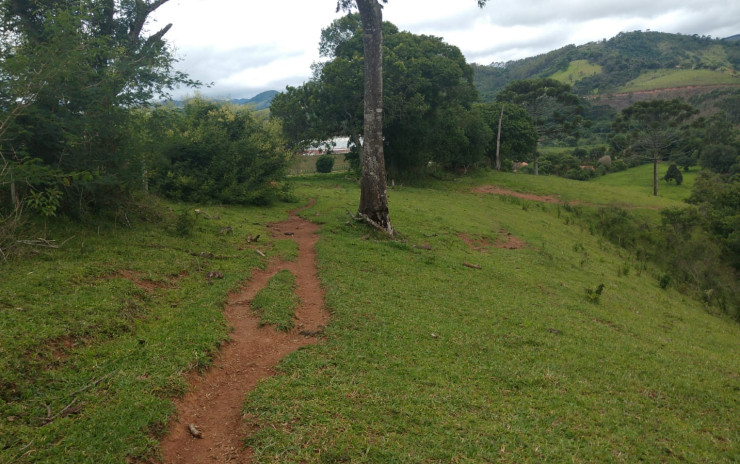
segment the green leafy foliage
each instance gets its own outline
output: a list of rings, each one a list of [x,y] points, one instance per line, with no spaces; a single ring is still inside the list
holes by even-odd
[[[585,295],[587,300],[591,303],[598,304],[603,291],[605,286],[603,282],[594,288],[588,288],[590,287],[585,288]]]
[[[274,122],[256,120],[247,108],[213,102],[197,98],[188,101],[182,110],[170,107],[161,107],[140,115],[143,121],[140,125],[143,137],[152,144],[147,147],[149,153],[147,162],[150,167],[152,188],[169,198],[186,201],[233,203],[238,204],[267,204],[281,197],[282,191],[278,182],[282,180],[289,157],[282,142],[279,125]]]
[[[491,134],[486,146],[486,155],[491,159],[491,167],[495,162],[499,118],[501,121],[500,154],[501,160],[520,161],[528,160],[532,153],[536,150],[537,140],[537,134],[530,116],[523,107],[515,104],[493,103],[476,103],[473,107],[474,111],[480,112],[481,117],[490,128]]]
[[[570,135],[576,135],[582,121],[582,115],[583,110],[580,100],[571,90],[571,86],[553,79],[531,79],[512,82],[497,96],[497,101],[515,103],[523,107],[532,118],[538,137],[538,142],[550,141]]]
[[[322,155],[315,161],[316,172],[323,173],[330,173],[333,168],[335,160],[334,156],[330,155]]]
[[[469,111],[477,95],[472,83],[472,71],[459,49],[437,38],[400,31],[393,24],[386,22],[383,26],[383,72],[384,76],[383,119],[384,151],[389,172],[394,175],[422,170],[432,161],[449,168],[466,168],[482,162],[492,135],[479,113]],[[271,108],[274,116],[281,119],[287,137],[294,146],[303,146],[341,135],[349,136],[355,148],[349,156],[357,159],[363,120],[363,56],[362,33],[359,15],[353,14],[336,20],[322,32],[321,53],[331,59],[317,68],[313,79],[299,88],[290,88],[283,94],[276,96]]]
[[[698,205],[702,214],[702,222],[711,235],[718,239],[723,246],[722,254],[725,258],[736,270],[740,270],[740,180],[735,176],[730,176],[704,171],[700,175],[695,182],[689,202]]]
[[[77,2],[24,0],[3,3],[0,7],[2,45],[0,49],[0,141],[0,154],[11,169],[0,170],[0,190],[4,194],[14,182],[19,198],[50,189],[60,192],[58,209],[76,214],[89,209],[114,206],[125,198],[132,188],[139,185],[140,173],[131,169],[133,153],[129,150],[128,110],[168,91],[178,84],[191,85],[196,83],[172,69],[173,58],[163,38],[170,26],[147,35],[145,31],[149,15],[167,1],[131,2],[98,2],[87,0]],[[35,173],[29,172],[30,163],[39,168]],[[46,179],[35,177],[43,169]]]
[[[721,174],[728,174],[740,171],[740,159],[738,154],[738,150],[734,147],[729,145],[718,144],[716,145],[710,145],[703,150],[701,155],[700,162],[702,167]]]
[[[697,111],[694,107],[678,99],[669,100],[657,100],[638,102],[623,110],[615,120],[613,124],[613,133],[610,139],[612,148],[623,156],[635,155],[652,161],[654,166],[653,181],[653,194],[658,195],[658,187],[657,166],[658,162],[684,150],[686,146],[686,129],[691,118],[695,116]]]
[[[663,179],[668,182],[672,180],[677,184],[675,185],[681,185],[683,181],[683,176],[681,172],[678,168],[676,164],[671,164],[668,169]]]

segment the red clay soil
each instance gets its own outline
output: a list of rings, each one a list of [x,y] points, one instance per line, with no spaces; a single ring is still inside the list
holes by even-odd
[[[487,253],[490,248],[507,249],[519,249],[527,247],[527,243],[513,235],[504,228],[501,228],[499,232],[500,236],[496,238],[494,242],[491,242],[487,237],[473,236],[459,232],[458,237],[469,246],[471,250],[483,253]]]
[[[241,411],[246,394],[253,389],[259,380],[274,374],[273,367],[285,356],[302,346],[319,342],[317,336],[328,322],[329,316],[324,307],[324,298],[317,274],[314,246],[318,239],[318,226],[302,219],[293,210],[288,220],[271,226],[273,237],[290,237],[299,244],[299,256],[296,262],[272,262],[265,271],[254,270],[251,279],[244,285],[239,293],[231,295],[224,311],[226,319],[233,328],[230,341],[222,347],[211,368],[203,375],[191,374],[188,379],[189,391],[181,400],[176,401],[177,415],[171,422],[168,434],[161,443],[165,464],[246,463],[251,462],[251,451],[244,448],[244,439],[251,431]],[[258,327],[258,319],[251,310],[249,304],[259,290],[264,287],[272,276],[285,268],[295,274],[300,306],[296,311],[296,326],[290,333],[279,332],[268,326]],[[202,438],[196,438],[187,430],[190,423],[202,434]]]

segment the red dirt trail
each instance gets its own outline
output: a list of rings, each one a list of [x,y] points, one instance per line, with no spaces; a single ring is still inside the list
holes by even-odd
[[[184,397],[176,402],[177,416],[171,421],[168,434],[161,443],[165,464],[246,463],[251,462],[251,450],[244,448],[243,441],[250,431],[242,413],[243,402],[247,393],[253,389],[259,380],[274,374],[273,367],[286,355],[302,346],[319,342],[317,336],[328,322],[330,316],[324,307],[324,297],[317,275],[314,246],[318,239],[318,226],[297,216],[299,210],[291,212],[287,221],[271,225],[272,237],[292,238],[299,244],[299,258],[293,262],[272,262],[265,271],[254,269],[251,279],[246,282],[239,293],[231,295],[224,311],[226,319],[233,328],[230,341],[222,347],[211,368],[204,375],[190,374],[188,379],[189,391]],[[296,312],[296,327],[289,333],[279,332],[271,327],[258,327],[258,321],[248,305],[260,289],[264,287],[272,276],[282,269],[289,269],[295,276],[300,304]],[[193,424],[202,434],[202,438],[195,438],[188,430],[188,424]]]

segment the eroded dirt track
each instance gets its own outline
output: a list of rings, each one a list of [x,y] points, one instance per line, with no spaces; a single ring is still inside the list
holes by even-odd
[[[324,307],[324,300],[317,273],[314,246],[318,239],[318,226],[297,216],[297,211],[292,211],[288,220],[271,226],[272,236],[282,238],[291,238],[299,244],[299,256],[296,262],[272,262],[265,271],[254,270],[251,279],[246,282],[239,293],[231,295],[224,311],[226,319],[233,328],[230,341],[222,347],[211,368],[203,375],[191,374],[188,379],[189,391],[182,399],[176,402],[177,415],[170,425],[169,432],[161,444],[166,464],[247,463],[251,461],[250,451],[244,448],[243,441],[249,430],[242,413],[243,400],[260,379],[273,375],[273,367],[286,355],[302,346],[318,342],[317,335],[328,322],[329,316]],[[257,319],[248,305],[259,290],[264,287],[272,276],[282,269],[288,269],[295,275],[300,305],[296,312],[296,327],[289,333],[279,332],[270,327],[259,327]],[[195,438],[188,430],[188,424],[193,424],[202,434],[202,438]]]

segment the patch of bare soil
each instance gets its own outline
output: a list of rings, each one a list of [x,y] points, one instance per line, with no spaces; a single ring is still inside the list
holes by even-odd
[[[513,235],[504,228],[500,230],[501,237],[496,240],[494,247],[502,249],[519,249],[524,248],[528,245],[524,241],[517,237]]]
[[[483,237],[474,237],[464,233],[460,233],[456,235],[465,243],[466,243],[471,250],[481,252],[487,252],[487,249],[493,246],[493,245],[487,238]]]
[[[317,336],[328,322],[329,316],[324,307],[324,298],[317,274],[314,246],[318,239],[318,226],[300,218],[294,210],[287,221],[272,225],[271,232],[274,237],[290,237],[299,244],[299,258],[293,262],[272,262],[265,271],[255,270],[250,280],[244,285],[239,293],[231,295],[224,312],[228,322],[233,328],[230,341],[222,347],[212,367],[203,375],[190,374],[188,379],[189,391],[182,399],[176,401],[177,416],[171,421],[168,434],[161,443],[165,464],[251,463],[251,451],[244,448],[243,441],[250,431],[242,413],[243,402],[246,395],[261,379],[274,374],[273,367],[286,355],[302,346],[319,342]],[[271,277],[284,268],[295,274],[300,306],[296,311],[296,326],[290,333],[280,332],[268,326],[260,327],[249,305],[258,291],[265,286]]]
[[[564,203],[560,198],[550,195],[539,195],[523,193],[505,189],[497,186],[489,185],[485,186],[481,186],[471,190],[475,193],[479,193],[510,196],[523,199],[534,201],[557,204]]]
[[[458,238],[459,238],[470,247],[471,250],[486,253],[490,248],[509,249],[519,249],[524,248],[528,245],[524,241],[513,235],[504,228],[500,228],[499,235],[493,243],[486,237],[477,237],[462,233],[458,234]]]

